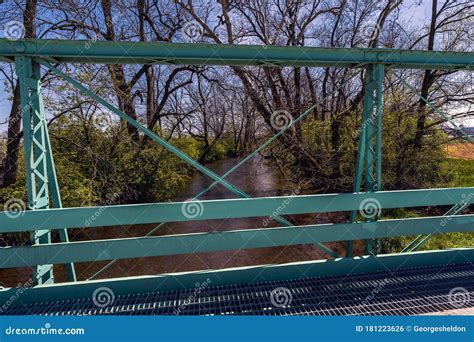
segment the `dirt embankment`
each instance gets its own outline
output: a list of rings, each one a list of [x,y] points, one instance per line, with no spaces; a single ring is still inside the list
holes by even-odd
[[[458,144],[453,144],[447,145],[446,149],[447,151],[448,156],[452,158],[470,160],[474,160],[474,144],[470,143],[456,143]]]

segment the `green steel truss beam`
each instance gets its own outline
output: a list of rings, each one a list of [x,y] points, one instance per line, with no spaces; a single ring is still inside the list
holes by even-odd
[[[402,253],[417,251],[427,243],[435,234],[431,233],[430,234],[417,236],[413,241],[402,250]],[[457,215],[461,214],[468,206],[469,208],[470,202],[464,201],[455,205],[442,216],[446,217],[442,225],[443,226],[447,225],[450,219],[450,216]]]
[[[261,66],[270,66],[274,67],[293,66],[350,67],[360,63],[389,65],[395,68],[451,70],[455,69],[474,70],[474,52],[449,52],[382,49],[352,48],[329,48],[274,46],[242,45],[210,44],[190,44],[143,42],[70,41],[62,40],[25,40],[11,41],[4,39],[0,39],[0,59],[9,62],[19,55],[46,59],[52,62],[111,64],[175,64]]]
[[[278,208],[278,215],[291,215],[311,213],[337,212],[358,210],[363,202],[369,199],[374,200],[380,203],[381,208],[393,208],[450,205],[462,201],[465,196],[474,192],[474,188],[455,188],[416,190],[382,191],[371,193],[350,193],[311,195],[234,199],[205,200],[194,203],[186,202],[174,202],[143,204],[135,204],[95,207],[85,207],[53,209],[38,211],[26,211],[20,216],[13,218],[9,217],[6,213],[0,212],[0,233],[10,233],[42,229],[43,222],[54,229],[103,227],[118,225],[149,224],[162,221],[169,222],[181,222],[233,218],[256,217],[266,217],[274,215]],[[200,206],[198,214],[191,216],[185,214],[185,207],[191,204]]]
[[[0,250],[0,268],[24,267],[48,262],[55,263],[99,261],[108,260],[209,252],[295,245],[322,242],[338,241],[345,238],[349,235],[357,239],[368,239],[427,233],[439,228],[444,216],[436,217],[395,220],[381,220],[372,222],[318,225],[241,230],[233,231],[160,236],[156,237],[116,239],[52,244],[48,245],[38,245],[31,247],[16,247]],[[474,215],[452,216],[449,226],[442,231],[453,232],[473,231],[472,223]]]
[[[350,82],[359,74],[357,72],[349,77],[337,87],[323,98],[308,108],[295,119],[290,122],[287,126],[280,130],[256,149],[223,174],[220,178],[224,179],[234,172],[248,161],[267,147],[299,122],[305,119],[316,107],[321,105],[324,101],[324,100],[329,98],[339,91],[344,86]],[[113,260],[107,264],[91,276],[89,279],[94,279],[112,266],[117,260]],[[192,200],[197,200],[219,183],[215,180],[213,183],[193,197]],[[151,236],[167,223],[165,222],[161,222],[147,233],[145,236]],[[333,256],[337,256],[335,253]]]
[[[382,88],[384,76],[384,66],[380,64],[375,65],[371,65],[366,68],[366,73],[363,118],[366,131],[365,137],[366,141],[365,146],[365,191],[371,193],[381,190],[381,155],[382,133],[382,98],[383,100]],[[380,240],[374,241],[366,241],[366,254],[377,254],[380,249]],[[379,207],[375,216],[366,218],[366,221],[376,220],[380,218],[381,208]],[[375,207],[379,204],[375,202]]]
[[[62,207],[49,137],[41,91],[41,73],[39,64],[33,62],[31,58],[19,57],[16,60],[16,72],[19,78],[21,101],[25,157],[26,176],[28,197],[28,207],[32,210],[48,210],[50,201],[50,190],[54,206]],[[40,285],[54,282],[53,268],[52,264],[40,264],[33,270],[33,278],[35,283]],[[31,232],[31,242],[35,245],[51,243],[51,231],[45,227]],[[68,264],[67,268],[70,280],[76,280],[73,264]],[[63,228],[60,232],[61,241],[68,242],[67,231]]]
[[[305,119],[316,107],[321,105],[324,101],[324,100],[329,98],[339,91],[342,87],[352,81],[356,77],[358,73],[355,73],[349,77],[331,92],[323,99],[318,101],[308,108],[295,119],[290,122],[287,126],[280,130],[256,149],[223,174],[220,178],[224,179],[234,172],[248,161],[267,147],[299,122]],[[219,183],[215,180],[213,183],[193,197],[192,200],[197,200]],[[95,279],[99,275],[111,267],[115,263],[115,259],[103,267],[88,279]],[[161,222],[147,233],[145,236],[150,236],[162,227],[167,222]],[[333,256],[337,256],[335,253]]]
[[[381,164],[382,126],[382,87],[384,76],[384,65],[381,64],[367,65],[364,82],[364,94],[362,119],[358,151],[356,165],[356,171],[354,185],[354,192],[361,192],[362,179],[365,174],[365,191],[371,193],[381,190],[381,172],[382,168]],[[380,241],[366,241],[366,254],[377,253],[380,248]],[[376,220],[381,216],[377,201],[366,202],[371,206],[370,210],[378,209],[378,213],[370,217],[365,217],[366,221]],[[348,241],[346,253],[347,256],[352,256],[353,248],[353,241]],[[357,221],[358,211],[352,211],[350,219],[352,223]],[[372,245],[376,246],[375,251]]]
[[[198,162],[182,151],[159,136],[151,130],[142,125],[137,121],[127,115],[91,91],[87,88],[47,62],[43,60],[38,60],[39,63],[45,66],[54,73],[72,85],[83,93],[96,101],[145,134],[165,148],[165,149],[174,154],[213,180],[219,183],[233,193],[242,198],[249,198],[250,196],[233,185],[203,165]],[[333,251],[329,248],[321,244],[317,244],[317,247],[332,257],[338,257],[337,253]],[[274,217],[277,222],[285,226],[291,226],[291,223],[278,215]]]
[[[340,224],[329,224],[240,230],[159,236],[102,240],[62,243],[21,247],[13,247],[0,249],[0,268],[6,268],[25,267],[47,263],[58,264],[72,262],[83,262],[184,254],[271,247],[330,242],[345,240],[349,236],[355,239],[370,239],[432,233],[440,231],[441,223],[447,217],[439,216],[437,217],[402,219]],[[449,225],[443,228],[443,232],[473,232],[474,215],[459,215],[450,217]]]
[[[25,149],[29,208],[39,210],[28,211],[13,222],[0,213],[0,231],[32,231],[34,246],[2,248],[0,252],[3,268],[13,264],[38,265],[36,273],[39,285],[53,282],[52,264],[67,263],[70,276],[75,280],[73,261],[105,260],[206,251],[279,246],[306,243],[315,243],[329,254],[336,255],[321,242],[355,239],[375,239],[390,236],[421,234],[409,247],[414,251],[427,241],[432,234],[440,232],[439,225],[448,219],[449,225],[443,231],[472,231],[472,215],[398,220],[377,221],[377,216],[371,222],[295,227],[279,215],[298,213],[337,211],[352,211],[351,220],[355,221],[363,199],[376,198],[382,208],[436,205],[459,203],[460,189],[438,189],[432,194],[422,193],[430,190],[416,190],[412,192],[398,192],[379,192],[381,184],[381,135],[382,81],[385,67],[394,68],[458,70],[474,70],[474,52],[443,52],[382,49],[340,49],[264,46],[196,44],[30,40],[10,41],[0,38],[0,61],[15,62],[21,84],[22,105],[28,105],[28,113],[24,115]],[[246,194],[146,128],[54,67],[49,63],[142,64],[182,64],[260,66],[282,67],[286,66],[359,67],[366,65],[366,91],[363,116],[369,123],[362,128],[354,191],[359,193],[365,175],[365,193],[325,195],[333,198],[312,196],[291,197],[292,204],[276,215],[273,211],[285,201],[285,197],[252,199]],[[198,202],[203,208],[201,216],[191,218],[198,221],[208,218],[272,216],[285,227],[231,232],[190,234],[177,236],[152,237],[68,243],[66,228],[94,227],[109,225],[119,216],[123,224],[153,223],[168,221],[185,221],[192,220],[182,214],[185,203],[164,203],[143,205],[91,208],[48,209],[50,196],[55,207],[61,208],[61,198],[59,193],[40,91],[40,63],[147,135],[173,153],[242,198],[238,200],[210,201]],[[59,229],[62,243],[51,244],[50,229]],[[37,222],[47,223],[47,228]]]
[[[325,276],[344,275],[349,276],[354,273],[396,270],[402,266],[406,268],[441,265],[449,266],[449,265],[467,262],[474,262],[474,249],[450,249],[450,250],[380,255],[376,257],[370,256],[299,262],[241,267],[218,270],[204,270],[189,272],[131,277],[46,285],[45,286],[25,289],[17,300],[17,304],[36,303],[40,297],[42,301],[51,301],[86,298],[90,299],[98,287],[107,287],[113,292],[115,296],[156,291],[188,289],[195,287],[196,282],[201,284],[211,279],[213,286],[217,286],[254,283],[268,281],[277,281]],[[6,302],[13,297],[17,297],[18,291],[15,287],[14,288],[0,289],[0,302]]]

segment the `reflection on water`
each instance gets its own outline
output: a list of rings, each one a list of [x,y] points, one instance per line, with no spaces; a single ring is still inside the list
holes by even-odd
[[[294,193],[298,186],[292,183],[286,181],[279,170],[273,165],[259,157],[251,160],[225,178],[229,182],[252,197],[260,197],[277,196]],[[167,227],[176,234],[202,231],[217,231],[248,228],[262,228],[262,218],[241,218],[235,219],[190,222],[171,224]],[[192,198],[206,189],[214,182],[211,179],[201,174],[196,174],[190,183],[182,193],[177,196],[177,200],[182,201]],[[221,199],[238,198],[240,197],[218,183],[199,199]],[[238,159],[226,159],[210,164],[209,167],[219,175],[223,175],[231,168],[238,163]]]
[[[105,278],[187,271],[203,269],[217,269],[249,265],[282,263],[294,261],[314,260],[328,257],[313,245],[298,245],[298,246],[263,248],[244,250],[158,257],[151,257],[138,259],[120,260],[97,278]],[[286,181],[276,166],[256,156],[226,178],[231,183],[253,197],[291,195],[298,188],[296,184]],[[168,223],[162,226],[154,235],[180,234],[207,231],[219,231],[250,228],[262,228],[264,218],[233,219],[172,223]],[[77,230],[70,230],[71,241],[132,237],[143,236],[156,225],[134,226]],[[209,186],[214,181],[197,172],[185,189],[177,196],[176,200],[181,201],[192,198]],[[28,268],[19,270],[0,270],[0,281],[13,285],[25,281],[31,276],[31,272]],[[87,279],[109,262],[76,263],[76,271],[79,279]],[[330,222],[336,219],[334,215],[323,214],[319,215],[297,215],[289,219],[296,224],[309,224],[319,222]],[[215,186],[199,199],[213,199],[236,198],[239,197],[219,184]],[[239,162],[237,159],[226,159],[206,165],[217,174],[222,175]],[[65,281],[65,268],[60,265],[55,267],[56,281]],[[329,246],[341,253],[345,252],[341,244],[334,243]],[[274,220],[268,226],[278,225]]]
[[[264,160],[260,156],[256,156],[241,166],[236,170],[226,177],[226,180],[247,193],[252,197],[274,196],[286,193],[294,188],[294,184],[285,181],[281,174],[275,166],[269,162]],[[199,193],[214,182],[200,173],[195,175],[191,182],[183,192],[177,199],[180,200]],[[239,197],[223,187],[219,183],[203,196],[202,199],[213,199],[236,198]],[[211,170],[221,176],[237,164],[240,161],[232,158],[218,161],[208,165]]]

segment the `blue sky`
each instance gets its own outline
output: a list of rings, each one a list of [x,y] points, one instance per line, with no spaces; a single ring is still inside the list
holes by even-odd
[[[420,0],[405,0],[401,8],[400,17],[411,22],[420,21],[424,23],[428,22],[430,18],[431,4],[431,0],[423,0],[419,6]],[[9,114],[11,106],[11,103],[7,99],[9,95],[4,91],[4,87],[2,83],[0,94],[0,120],[1,122],[5,121]],[[474,120],[470,120],[470,122],[466,122],[465,125],[470,126],[474,125]],[[5,131],[6,127],[4,124],[0,128],[0,132]],[[0,38],[4,35],[0,27]]]

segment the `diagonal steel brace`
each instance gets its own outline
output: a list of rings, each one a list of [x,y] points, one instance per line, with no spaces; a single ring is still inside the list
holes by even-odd
[[[38,63],[42,64],[58,76],[62,78],[79,90],[119,116],[121,118],[138,129],[172,153],[185,161],[215,181],[218,182],[232,192],[243,198],[250,198],[250,195],[242,191],[230,183],[177,148],[156,134],[109,103],[78,82],[73,79],[46,61],[38,59]],[[337,254],[319,242],[317,246],[327,253],[336,258]],[[280,217],[274,218],[280,223],[284,225],[291,226],[291,223]]]

